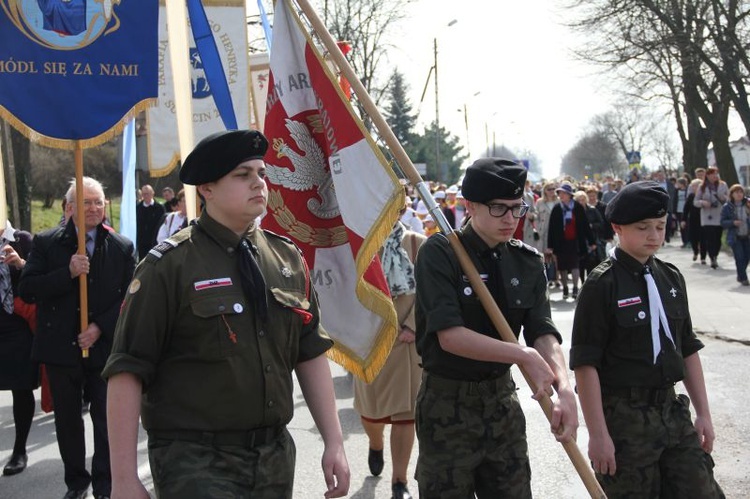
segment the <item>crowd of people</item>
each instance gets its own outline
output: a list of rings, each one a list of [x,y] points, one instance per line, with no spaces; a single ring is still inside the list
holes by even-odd
[[[432,186],[441,215],[457,233],[516,338],[523,334],[527,346],[500,341],[494,326],[425,205],[406,184],[406,205],[379,254],[400,327],[386,364],[373,383],[354,382],[354,405],[369,440],[368,466],[377,477],[385,467],[385,429],[389,425],[392,498],[410,499],[408,464],[416,438],[419,454],[415,473],[421,497],[531,497],[530,476],[524,419],[509,366],[519,364],[531,379],[535,398],[554,396],[551,429],[558,441],[571,441],[578,430],[578,401],[589,429],[589,456],[598,481],[610,497],[690,496],[725,497],[714,478],[709,456],[714,438],[698,354],[703,345],[691,330],[684,279],[677,268],[654,257],[661,246],[679,233],[683,248],[692,248],[694,260],[718,269],[723,230],[735,259],[738,283],[748,286],[750,204],[741,185],[726,186],[714,168],[696,170],[696,178],[637,174],[623,180],[529,182],[526,170],[513,161],[486,157],[469,166],[460,184]],[[203,498],[217,491],[232,497],[292,497],[296,449],[286,426],[293,414],[293,371],[325,444],[322,462],[327,498],[346,495],[351,481],[326,353],[332,343],[320,323],[318,300],[306,265],[293,243],[256,225],[268,202],[263,159],[269,143],[256,131],[228,131],[201,140],[180,168],[180,181],[195,186],[204,208],[199,218],[188,225],[184,191],[163,190],[164,204],[157,203],[152,186],[142,185],[137,209],[137,247],[106,224],[104,187],[93,178],[83,178],[83,206],[77,206],[75,182],[69,186],[61,225],[36,235],[7,228],[1,232],[0,293],[0,389],[12,391],[16,441],[2,474],[17,475],[27,467],[26,443],[35,409],[33,390],[40,385],[40,363],[45,366],[68,499],[85,498],[91,486],[95,499],[149,497],[138,477],[136,453],[139,421],[147,432],[151,471],[158,498]],[[573,388],[550,304],[550,289],[577,303],[569,367],[575,371],[578,394]],[[85,399],[94,428],[94,457],[87,470],[82,404]],[[686,395],[676,396],[673,385],[683,379],[698,418],[692,423]],[[79,321],[81,280],[87,283],[87,316]],[[85,248],[78,247],[80,209],[85,221]]]
[[[718,169],[713,167],[694,169],[695,179],[688,173],[667,175],[661,169],[650,173],[634,172],[625,180],[606,175],[600,180],[577,180],[568,176],[556,181],[527,182],[522,198],[529,207],[528,212],[519,222],[514,237],[535,248],[544,255],[551,287],[562,289],[564,299],[575,299],[585,276],[604,260],[615,244],[614,232],[605,217],[606,206],[625,185],[634,181],[654,180],[669,194],[665,244],[679,235],[682,248],[693,250],[693,261],[718,269],[721,250],[724,245],[734,257],[737,282],[744,286],[750,285],[747,276],[748,258],[746,228],[747,210],[738,209],[748,203],[745,188],[739,184],[729,186],[721,180]],[[458,186],[434,183],[431,190],[448,222],[457,230],[465,221],[465,200]],[[406,210],[400,220],[411,230],[429,236],[439,231],[424,203],[416,197],[411,186],[406,186]]]

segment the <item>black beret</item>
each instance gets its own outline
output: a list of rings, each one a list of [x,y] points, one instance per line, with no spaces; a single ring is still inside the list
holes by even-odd
[[[605,215],[608,221],[620,225],[625,225],[651,218],[661,218],[667,214],[669,202],[669,195],[661,185],[653,181],[637,181],[627,185],[609,201],[606,208]]]
[[[518,199],[523,195],[527,174],[526,169],[513,161],[499,158],[483,158],[476,161],[467,168],[462,184],[461,191],[464,198],[470,201],[484,203],[494,199]]]
[[[263,159],[268,146],[268,141],[260,132],[253,130],[229,130],[212,134],[201,140],[183,162],[179,174],[180,181],[189,185],[200,185],[218,180],[235,168],[242,162],[253,159]]]

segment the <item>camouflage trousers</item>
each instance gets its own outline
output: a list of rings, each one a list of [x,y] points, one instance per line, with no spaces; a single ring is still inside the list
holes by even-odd
[[[243,499],[248,498],[273,499],[292,498],[295,461],[295,446],[290,434],[285,428],[276,439],[266,444],[253,447],[235,446],[216,446],[203,443],[149,438],[149,459],[156,495],[159,499]]]
[[[417,400],[416,427],[419,444],[419,454],[415,477],[418,482],[420,498],[463,499],[468,498],[517,499],[531,498],[529,458],[525,433],[526,422],[516,394],[516,387],[509,373],[499,379],[480,382],[457,381],[436,377],[425,372]]]
[[[615,446],[616,472],[614,476],[597,474],[597,479],[610,499],[632,498],[637,499],[659,498],[664,499],[680,498],[723,499],[725,495],[713,477],[714,460],[701,448],[697,432],[692,423],[688,396],[682,395],[669,397],[664,403],[654,405],[647,402],[616,396],[603,395],[603,409],[608,429]]]

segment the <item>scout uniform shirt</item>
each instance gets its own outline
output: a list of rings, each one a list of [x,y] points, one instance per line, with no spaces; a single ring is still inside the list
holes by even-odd
[[[597,267],[586,280],[580,294],[574,321],[570,357],[570,368],[589,365],[597,368],[603,391],[608,387],[668,388],[684,378],[685,372],[683,359],[703,348],[703,344],[694,334],[690,317],[684,279],[675,266],[652,257],[649,261],[675,344],[671,342],[660,327],[662,349],[655,364],[653,359],[651,327],[647,286],[643,274],[644,265],[617,247],[615,254]]]
[[[446,352],[440,346],[436,331],[458,326],[462,326],[498,340],[499,336],[463,271],[447,239],[441,233],[429,238],[421,247],[415,269],[417,282],[416,305],[416,343],[424,368],[428,373],[450,379],[476,381],[501,377],[510,369],[509,364],[473,360]],[[526,344],[532,346],[536,339],[546,334],[552,334],[561,342],[561,337],[552,321],[542,258],[536,250],[515,239],[490,249],[469,224],[458,233],[471,259],[517,338],[522,327]]]
[[[132,372],[143,381],[142,420],[145,430],[177,430],[234,431],[283,425],[291,420],[293,409],[291,372],[297,364],[316,357],[327,350],[332,344],[319,324],[319,312],[316,294],[312,288],[306,266],[298,250],[289,240],[260,229],[252,229],[246,238],[257,248],[256,259],[265,278],[268,307],[267,321],[261,320],[243,292],[237,250],[240,239],[235,233],[215,221],[204,211],[199,220],[155,248],[138,267],[127,294],[116,330],[114,348],[103,375],[108,377],[121,372]]]

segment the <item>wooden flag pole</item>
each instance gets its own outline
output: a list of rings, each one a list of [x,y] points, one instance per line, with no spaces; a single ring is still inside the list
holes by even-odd
[[[83,185],[83,150],[80,141],[76,141],[74,153],[75,161],[76,203],[76,219],[78,246],[77,254],[82,255],[86,255],[86,248],[85,239],[86,235],[85,212]],[[80,327],[81,332],[85,331],[88,327],[88,305],[87,300],[88,292],[87,288],[88,280],[88,274],[84,274],[79,275]],[[89,348],[82,349],[82,358],[88,358],[89,354]]]
[[[412,184],[416,186],[418,193],[427,206],[433,218],[449,241],[458,258],[461,266],[503,341],[514,343],[518,343],[517,339],[470,259],[453,228],[448,223],[432,196],[428,186],[423,180],[369,95],[352,68],[341,52],[333,38],[307,0],[297,0],[297,2],[338,67],[350,83],[359,100]],[[606,495],[596,479],[591,467],[573,439],[562,444],[591,497],[595,499],[605,499]],[[551,421],[553,403],[547,394],[539,400],[547,419]],[[533,391],[537,393],[538,389],[521,366],[518,366]]]

